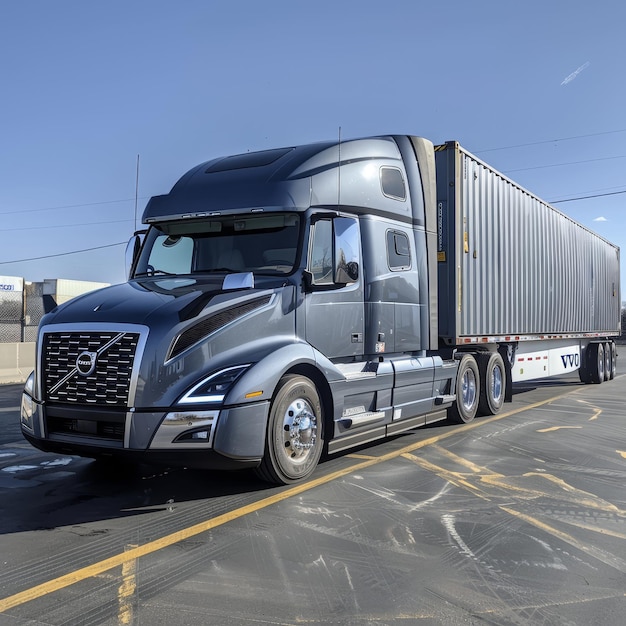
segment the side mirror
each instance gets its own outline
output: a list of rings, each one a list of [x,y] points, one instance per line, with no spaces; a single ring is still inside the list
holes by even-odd
[[[342,285],[352,284],[358,281],[359,275],[360,237],[358,223],[355,219],[339,217],[334,219],[334,225],[335,241],[334,240],[335,258],[334,283]]]

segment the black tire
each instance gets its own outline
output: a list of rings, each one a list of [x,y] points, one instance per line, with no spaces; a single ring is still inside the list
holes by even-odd
[[[607,341],[604,345],[604,358],[605,362],[604,367],[604,380],[606,381],[610,380],[610,376],[612,367],[612,356],[611,343]]]
[[[611,353],[611,363],[609,375],[610,380],[614,379],[616,374],[617,357],[617,353],[616,344],[613,342],[610,343]]]
[[[580,381],[585,384],[590,384],[592,381],[590,363],[590,346],[588,346],[583,350],[581,351],[580,362],[580,366],[578,372]]]
[[[456,400],[450,408],[448,416],[451,421],[458,423],[467,423],[473,420],[478,410],[480,394],[480,375],[478,366],[475,359],[472,355],[465,354],[460,361],[457,373],[456,382]]]
[[[479,355],[478,363],[481,383],[478,413],[482,415],[494,415],[500,412],[504,404],[506,389],[506,374],[504,362],[499,353],[487,353]]]
[[[266,438],[265,454],[256,472],[261,479],[276,484],[291,484],[304,479],[311,475],[315,469],[320,458],[324,444],[324,416],[319,394],[313,382],[304,376],[287,375],[280,381],[271,405]]]
[[[587,347],[588,355],[587,364],[590,372],[591,382],[595,384],[601,384],[604,380],[605,361],[604,350],[604,343],[592,343]]]

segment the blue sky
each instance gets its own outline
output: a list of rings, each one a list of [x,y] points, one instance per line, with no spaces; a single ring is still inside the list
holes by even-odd
[[[448,1],[294,0],[109,0],[97,3],[80,0],[1,0],[0,7],[0,211],[3,239],[0,249],[0,274],[34,280],[61,278],[110,282],[124,281],[124,246],[134,229],[136,167],[139,156],[138,216],[149,196],[168,192],[180,175],[196,164],[216,156],[333,138],[341,131],[343,138],[386,133],[416,134],[438,142],[453,139],[548,202],[583,196],[597,197],[554,205],[626,250],[626,36],[626,4],[616,1],[528,0],[524,3],[501,0]],[[622,299],[626,300],[626,277],[622,276]]]

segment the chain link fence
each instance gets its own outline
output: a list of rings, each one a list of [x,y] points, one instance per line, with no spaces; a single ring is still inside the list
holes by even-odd
[[[23,281],[19,279],[0,281],[0,342],[22,342],[23,306],[23,292],[22,287]]]
[[[58,279],[52,279],[41,282],[25,282],[21,277],[12,277],[0,276],[0,343],[35,342],[39,324],[43,316],[54,307],[82,293],[106,286],[104,283]]]

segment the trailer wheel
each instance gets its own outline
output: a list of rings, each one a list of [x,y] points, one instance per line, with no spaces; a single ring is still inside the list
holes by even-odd
[[[475,359],[472,355],[466,354],[462,358],[459,364],[456,380],[456,399],[449,411],[449,418],[453,421],[459,423],[467,423],[473,420],[478,410],[480,391],[480,375],[478,366]]]
[[[506,389],[506,373],[503,359],[499,353],[487,353],[480,354],[478,362],[481,382],[478,412],[482,415],[494,415],[500,412],[503,407]]]
[[[578,372],[580,381],[585,384],[588,384],[592,382],[591,370],[590,363],[590,346],[588,346],[581,352],[580,361],[580,366]]]
[[[604,343],[592,343],[587,347],[588,355],[588,360],[587,362],[590,374],[591,382],[597,384],[601,384],[604,380],[605,366]]]
[[[610,380],[614,379],[616,374],[617,357],[617,353],[616,344],[613,342],[610,343],[611,355],[611,362],[609,376]]]
[[[610,375],[612,367],[612,356],[611,343],[607,341],[604,345],[604,380],[607,381],[610,379]]]
[[[308,378],[297,375],[287,375],[279,383],[278,388],[271,406],[266,439],[265,454],[256,472],[261,479],[278,484],[290,484],[308,477],[314,470],[320,458],[324,442],[324,428],[322,407],[319,394],[314,384]]]

